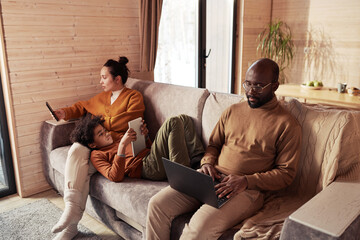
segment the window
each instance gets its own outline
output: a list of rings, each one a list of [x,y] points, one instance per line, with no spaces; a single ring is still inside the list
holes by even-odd
[[[233,65],[234,59],[234,31],[235,27],[234,22],[236,5],[235,7],[236,0],[163,0],[162,13],[159,28],[159,34],[157,55],[154,73],[154,78],[156,82],[161,82],[194,87],[205,87],[212,91],[233,93],[234,71]]]
[[[228,93],[232,93],[234,78],[233,62],[234,52],[233,48],[234,40],[234,21],[235,17],[234,10],[235,9],[234,0],[224,0],[220,1],[216,0],[206,0],[206,52],[210,54],[206,59],[206,88],[213,91]]]
[[[195,87],[197,85],[196,66],[197,33],[197,22],[198,14],[196,0],[164,0],[163,3],[159,31],[157,54],[154,72],[154,78],[156,82],[161,82],[174,84],[178,85]]]

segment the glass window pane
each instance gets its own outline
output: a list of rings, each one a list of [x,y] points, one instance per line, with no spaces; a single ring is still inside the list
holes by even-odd
[[[156,62],[154,72],[154,80],[157,82],[169,83],[179,85],[195,87],[197,82],[196,70],[197,34],[198,34],[197,25],[198,12],[197,7],[197,0],[164,0],[163,3],[160,23],[159,28],[159,35]]]
[[[3,189],[7,189],[7,183],[5,181],[5,177],[4,170],[3,166],[5,161],[4,149],[3,142],[2,133],[2,129],[0,125],[0,190]]]
[[[231,91],[232,66],[233,44],[234,0],[224,0],[220,1],[216,0],[206,0],[206,48],[207,53],[211,48],[211,52],[209,56],[206,60],[206,88],[212,91],[230,93]]]

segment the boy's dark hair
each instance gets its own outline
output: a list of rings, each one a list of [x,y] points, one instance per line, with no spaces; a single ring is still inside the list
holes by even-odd
[[[86,114],[83,118],[76,123],[75,129],[71,132],[70,139],[73,143],[77,142],[89,148],[88,144],[90,144],[94,142],[94,130],[98,125],[102,125],[104,121],[101,116],[94,116],[90,114]]]

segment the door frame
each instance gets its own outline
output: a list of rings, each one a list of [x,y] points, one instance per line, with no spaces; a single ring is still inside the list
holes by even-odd
[[[11,150],[7,122],[4,100],[3,95],[3,91],[2,84],[0,84],[0,112],[2,113],[0,116],[0,127],[1,131],[0,131],[3,142],[4,159],[2,159],[1,163],[5,180],[7,187],[7,188],[0,189],[0,198],[6,196],[16,193],[16,187],[15,183],[14,170],[12,160]],[[1,75],[0,77],[0,81],[2,82]]]
[[[5,47],[4,34],[2,16],[0,12],[0,70],[1,76],[2,92],[6,117],[7,128],[12,159],[13,172],[15,176],[15,181],[18,194],[23,197],[22,185],[20,180],[20,176],[18,158],[18,151],[16,139],[16,128],[12,98],[11,97],[11,92],[8,68],[7,57]]]
[[[198,66],[196,66],[196,70],[198,73],[198,88],[206,88],[206,0],[199,0],[198,5],[199,16],[198,17],[198,59],[197,57],[198,62]]]

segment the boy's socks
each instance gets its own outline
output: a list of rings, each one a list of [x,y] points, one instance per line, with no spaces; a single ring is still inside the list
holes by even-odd
[[[75,224],[71,224],[68,226],[66,228],[56,235],[56,237],[52,240],[70,240],[72,239],[78,234],[77,223]]]
[[[73,189],[66,189],[64,193],[65,208],[63,213],[59,220],[52,229],[51,231],[54,233],[60,232],[64,230],[66,228],[71,225],[73,225],[77,226],[77,224],[80,220],[82,217],[84,209],[81,205],[81,192],[77,190]]]

